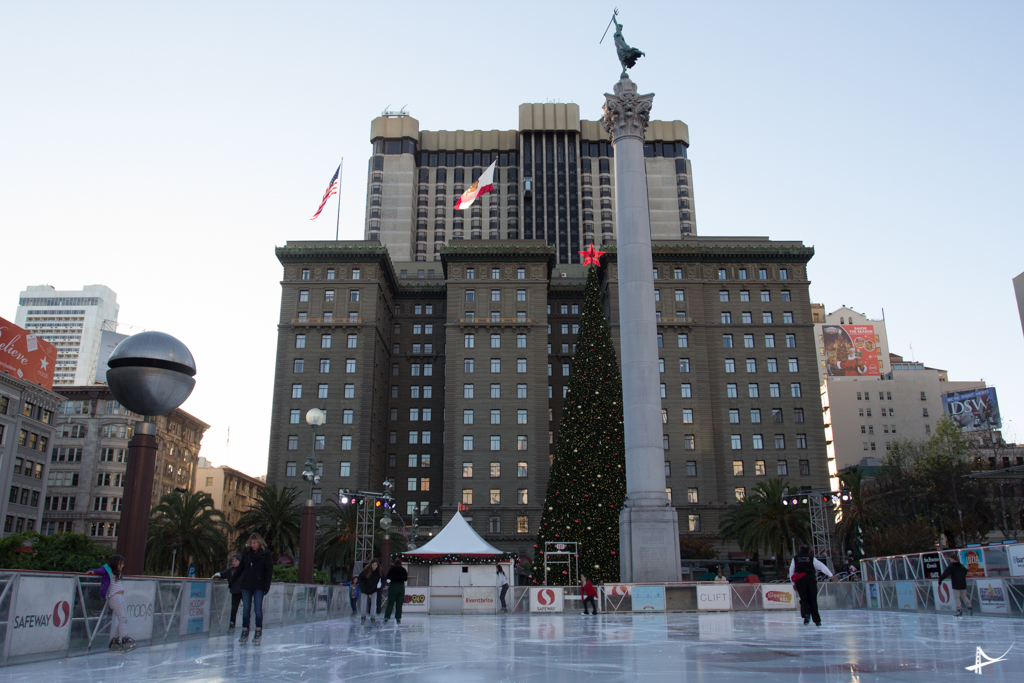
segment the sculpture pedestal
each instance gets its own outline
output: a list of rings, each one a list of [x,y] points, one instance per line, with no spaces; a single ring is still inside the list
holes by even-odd
[[[155,462],[158,446],[155,423],[140,421],[135,424],[133,437],[129,443],[122,509],[119,524],[116,553],[126,558],[123,573],[127,575],[143,575],[145,566],[145,557],[153,491]]]
[[[618,290],[620,319],[620,338],[627,496],[620,517],[620,569],[622,582],[680,582],[678,517],[668,498],[664,470],[663,427],[661,417],[660,374],[657,341],[657,318],[655,310],[650,216],[643,144],[654,94],[639,95],[633,82],[625,75],[614,87],[614,94],[606,94],[604,127],[611,134],[615,155]]]
[[[316,508],[311,500],[307,500],[301,511],[299,564],[298,569],[298,583],[313,584],[315,535],[316,527]]]

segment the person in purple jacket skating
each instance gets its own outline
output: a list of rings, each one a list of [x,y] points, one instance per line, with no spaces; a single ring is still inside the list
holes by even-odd
[[[137,647],[135,641],[127,635],[127,612],[124,597],[124,586],[122,582],[122,573],[125,561],[124,557],[116,554],[111,556],[105,564],[99,568],[91,570],[88,574],[101,575],[100,593],[105,599],[113,614],[117,618],[116,637],[112,638],[109,647],[111,651],[129,652]]]

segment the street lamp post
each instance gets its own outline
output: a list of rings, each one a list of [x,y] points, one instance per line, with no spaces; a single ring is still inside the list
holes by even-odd
[[[320,476],[318,472],[318,465],[315,454],[317,434],[317,428],[325,422],[325,414],[320,409],[314,408],[308,411],[306,415],[306,422],[312,427],[313,437],[310,454],[306,462],[303,477],[309,481],[309,496],[301,511],[300,544],[298,579],[299,583],[309,584],[313,582],[315,533],[316,521],[316,509],[313,502],[313,486],[320,483]]]
[[[384,510],[382,517],[379,523],[381,528],[384,532],[381,549],[382,549],[381,565],[382,571],[386,574],[390,568],[391,543],[390,536],[390,529],[392,525],[391,510],[394,503],[393,492],[393,485],[390,481],[386,480],[383,484],[384,492],[382,497]]]

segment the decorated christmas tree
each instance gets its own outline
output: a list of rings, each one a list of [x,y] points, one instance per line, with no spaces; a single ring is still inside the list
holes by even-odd
[[[626,494],[621,374],[607,321],[603,309],[596,266],[589,271],[579,332],[544,505],[532,578],[535,584],[544,584],[544,562],[545,542],[578,542],[578,569],[596,583],[618,581],[620,575],[618,517]],[[547,585],[566,585],[576,582],[576,561],[571,565],[558,564],[548,569]],[[587,261],[596,263],[597,257],[593,256]]]

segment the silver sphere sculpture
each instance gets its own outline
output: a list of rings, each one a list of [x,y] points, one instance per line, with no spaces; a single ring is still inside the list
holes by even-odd
[[[109,357],[106,376],[108,387],[118,402],[129,410],[147,416],[165,415],[179,406],[188,398],[195,386],[196,365],[193,356],[185,345],[173,336],[161,332],[149,331],[130,336],[117,345]]]

